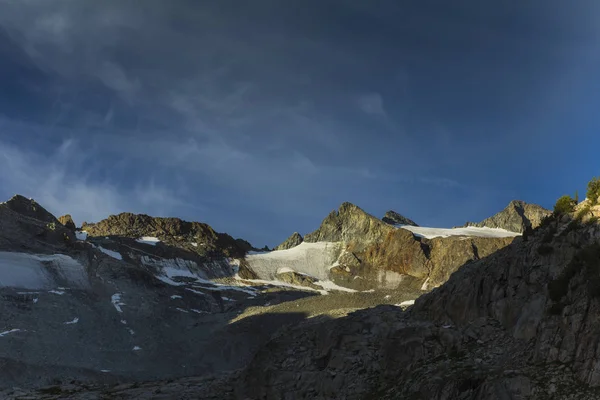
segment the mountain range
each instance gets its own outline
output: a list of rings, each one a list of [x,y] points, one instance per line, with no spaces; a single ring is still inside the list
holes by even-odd
[[[263,251],[199,222],[124,213],[78,227],[68,215],[57,219],[33,200],[17,196],[0,205],[0,389],[1,398],[49,399],[54,398],[191,398],[234,399],[309,398],[456,399],[597,398],[600,382],[596,370],[598,288],[600,280],[599,207],[582,202],[571,215],[556,215],[538,206],[516,201],[483,222],[450,229],[423,227],[393,211],[380,219],[347,202],[330,213],[313,233],[293,234],[273,251]]]

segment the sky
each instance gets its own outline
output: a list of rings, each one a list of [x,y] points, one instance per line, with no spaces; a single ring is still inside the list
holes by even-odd
[[[380,218],[390,208],[425,226],[449,227],[487,218],[516,198],[551,208],[559,195],[585,191],[587,180],[600,173],[598,153],[600,146],[600,4],[597,0],[504,2],[474,0],[440,1],[257,0],[253,1],[145,0],[0,0],[0,199],[4,201],[17,193],[33,198],[56,215],[71,213],[78,225],[124,211],[206,222],[218,231],[244,238],[257,247],[277,245],[295,231],[305,234],[316,229],[325,216],[347,200]]]

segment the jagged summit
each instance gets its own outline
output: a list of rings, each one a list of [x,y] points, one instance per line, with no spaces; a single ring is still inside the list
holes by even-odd
[[[392,210],[388,210],[390,211],[387,211],[382,219],[385,222],[392,225],[401,225],[420,226],[415,223],[415,222]]]
[[[45,222],[50,223],[59,223],[55,216],[53,215],[40,205],[36,201],[17,194],[3,204],[7,208],[21,215]]]
[[[276,246],[274,250],[286,250],[297,246],[303,242],[304,240],[302,236],[297,232],[294,232],[291,236],[282,243],[280,245]]]
[[[322,222],[319,228],[315,231],[304,236],[304,242],[318,242],[325,241],[329,242],[350,241],[355,239],[359,239],[364,242],[368,242],[381,239],[386,234],[395,228],[387,224],[353,204],[348,202],[343,202],[338,209],[331,212]]]
[[[59,222],[67,228],[74,231],[75,229],[76,231],[76,226],[71,215],[69,213],[58,218]]]
[[[536,204],[530,204],[520,200],[512,200],[504,210],[478,223],[468,222],[462,227],[470,227],[468,226],[478,227],[499,228],[514,232],[523,233],[526,228],[537,228],[541,223],[542,219],[552,212]]]

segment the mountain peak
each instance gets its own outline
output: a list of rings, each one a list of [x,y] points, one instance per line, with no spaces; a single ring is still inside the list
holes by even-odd
[[[366,242],[380,240],[384,234],[393,228],[374,216],[369,214],[359,207],[349,202],[345,202],[340,205],[339,209],[331,212],[322,222],[318,230],[304,236],[304,241],[309,243],[324,241],[334,242],[347,241],[355,239],[359,239]]]
[[[552,212],[538,205],[527,203],[521,200],[512,200],[502,211],[478,223],[468,222],[463,227],[473,226],[479,227],[499,228],[514,232],[523,233],[528,228],[535,228],[539,226],[543,218]]]
[[[418,226],[415,222],[392,210],[388,210],[390,211],[387,211],[382,219],[385,222],[392,225],[403,225]]]
[[[297,232],[294,232],[291,236],[282,243],[276,247],[275,248],[274,250],[286,250],[297,246],[303,242],[304,240],[302,236]]]
[[[6,207],[15,212],[24,216],[32,218],[48,223],[58,223],[58,219],[53,215],[40,205],[36,201],[17,194],[11,198],[11,199],[4,203]]]

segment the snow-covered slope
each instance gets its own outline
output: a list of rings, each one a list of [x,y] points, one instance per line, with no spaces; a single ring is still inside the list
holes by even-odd
[[[38,255],[14,252],[0,252],[0,287],[14,287],[28,289],[48,289],[63,285],[82,287],[87,286],[88,282],[85,268],[79,262],[68,256],[60,254],[52,255]]]
[[[462,228],[439,228],[421,227],[406,225],[395,225],[399,228],[409,230],[416,236],[430,239],[438,237],[461,236],[484,237],[499,238],[520,236],[520,234],[503,229],[493,228],[466,227]]]
[[[304,242],[294,248],[263,253],[246,255],[246,259],[250,267],[257,275],[260,279],[267,280],[274,280],[279,272],[283,270],[292,270],[296,272],[309,275],[320,280],[327,280],[329,277],[329,269],[336,261],[341,251],[341,244],[333,242],[324,242],[310,243]]]

